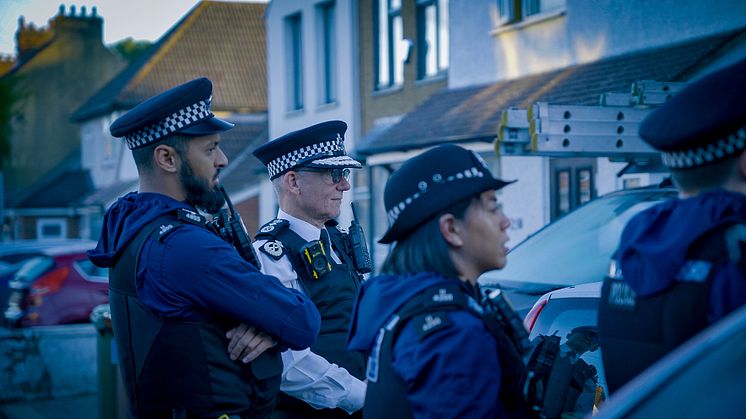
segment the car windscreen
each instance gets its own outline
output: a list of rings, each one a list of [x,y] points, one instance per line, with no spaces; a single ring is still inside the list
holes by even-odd
[[[674,190],[645,189],[611,194],[592,201],[542,229],[522,242],[509,252],[507,265],[504,269],[485,273],[480,279],[480,283],[500,283],[508,288],[541,284],[550,284],[554,287],[574,285],[599,281],[607,271],[610,259],[618,245],[622,230],[631,217],[646,208],[675,196]]]

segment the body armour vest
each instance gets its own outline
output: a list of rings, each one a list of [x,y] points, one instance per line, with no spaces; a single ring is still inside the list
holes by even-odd
[[[693,243],[688,250],[686,260],[676,279],[667,289],[650,296],[640,297],[623,278],[606,278],[603,285],[598,317],[599,343],[609,392],[613,393],[652,364],[708,326],[709,291],[712,267],[727,262],[728,256],[724,234],[731,225],[726,225],[707,233]],[[743,268],[744,257],[739,262]]]
[[[337,265],[329,255],[327,260],[332,269],[316,278],[309,270],[301,248],[308,243],[289,228],[288,220],[274,219],[260,228],[256,236],[256,240],[267,239],[271,245],[275,240],[281,243],[282,252],[275,252],[269,255],[278,261],[283,255],[288,257],[298,277],[298,281],[306,294],[313,302],[321,314],[321,329],[315,342],[311,347],[311,351],[344,368],[357,379],[364,379],[365,360],[364,355],[346,350],[346,339],[351,320],[353,306],[362,278],[354,269],[343,235],[337,228],[334,220],[326,223],[332,245],[342,263]]]
[[[405,304],[384,326],[379,333],[369,359],[367,375],[368,383],[362,417],[373,419],[409,419],[414,417],[408,401],[406,384],[394,369],[392,362],[393,347],[399,334],[407,324],[413,323],[417,327],[429,330],[420,334],[421,339],[438,328],[427,328],[428,323],[437,323],[448,324],[445,320],[440,321],[435,317],[446,316],[448,311],[460,310],[468,312],[482,320],[495,339],[502,374],[499,398],[503,408],[510,418],[532,418],[537,417],[529,408],[521,391],[519,384],[525,370],[520,354],[494,317],[494,313],[487,311],[458,283],[451,284],[438,284],[427,289]]]
[[[111,270],[110,281],[110,303],[115,340],[117,345],[122,376],[131,411],[138,418],[184,417],[189,418],[215,418],[224,414],[242,417],[267,417],[271,412],[279,390],[282,368],[280,353],[276,350],[269,350],[249,364],[233,361],[229,358],[225,333],[238,324],[235,320],[212,318],[201,322],[175,320],[157,316],[138,299],[135,287],[135,274],[140,252],[146,239],[161,240],[187,222],[198,224],[194,220],[168,215],[156,220],[143,229],[129,245]],[[171,228],[159,228],[168,224]]]

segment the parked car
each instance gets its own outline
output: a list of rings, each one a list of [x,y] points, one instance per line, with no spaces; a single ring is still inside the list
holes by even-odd
[[[0,306],[4,325],[12,327],[88,322],[91,311],[96,305],[108,303],[108,270],[96,267],[86,258],[85,251],[94,248],[97,242],[86,240],[67,239],[53,241],[39,240],[8,242],[0,244]]]
[[[487,272],[480,277],[479,284],[486,289],[501,288],[521,316],[526,315],[540,296],[548,292],[570,286],[600,281],[607,271],[610,258],[618,245],[622,230],[629,219],[642,210],[676,196],[677,192],[670,184],[616,191],[593,200],[561,218],[547,225],[515,246],[509,253],[507,266],[503,269]]]
[[[723,418],[743,417],[743,399],[746,392],[746,305],[706,329],[667,355],[616,392],[605,405],[601,406],[597,419],[632,418],[702,418],[706,417]]]

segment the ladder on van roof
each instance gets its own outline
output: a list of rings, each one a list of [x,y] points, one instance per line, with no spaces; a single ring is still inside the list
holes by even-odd
[[[605,93],[600,96],[598,106],[558,105],[539,101],[527,109],[511,108],[503,111],[495,147],[496,154],[507,156],[523,156],[530,155],[550,157],[607,157],[613,161],[624,161],[643,164],[660,159],[660,154],[644,142],[637,134],[640,123],[656,106],[664,102],[685,87],[687,83],[668,83],[645,80],[633,83],[630,93]]]

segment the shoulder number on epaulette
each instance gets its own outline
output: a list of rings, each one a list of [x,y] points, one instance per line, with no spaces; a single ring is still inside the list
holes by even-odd
[[[256,235],[258,236],[263,235],[274,235],[278,231],[289,226],[289,221],[282,219],[277,219],[277,218],[270,221],[259,228]]]
[[[198,213],[185,208],[181,208],[177,210],[177,219],[183,221],[193,224],[201,226],[206,226],[206,219]]]
[[[451,326],[452,322],[446,312],[434,312],[432,313],[427,313],[417,316],[412,319],[412,323],[417,333],[420,340],[422,340],[426,337],[438,331]]]

